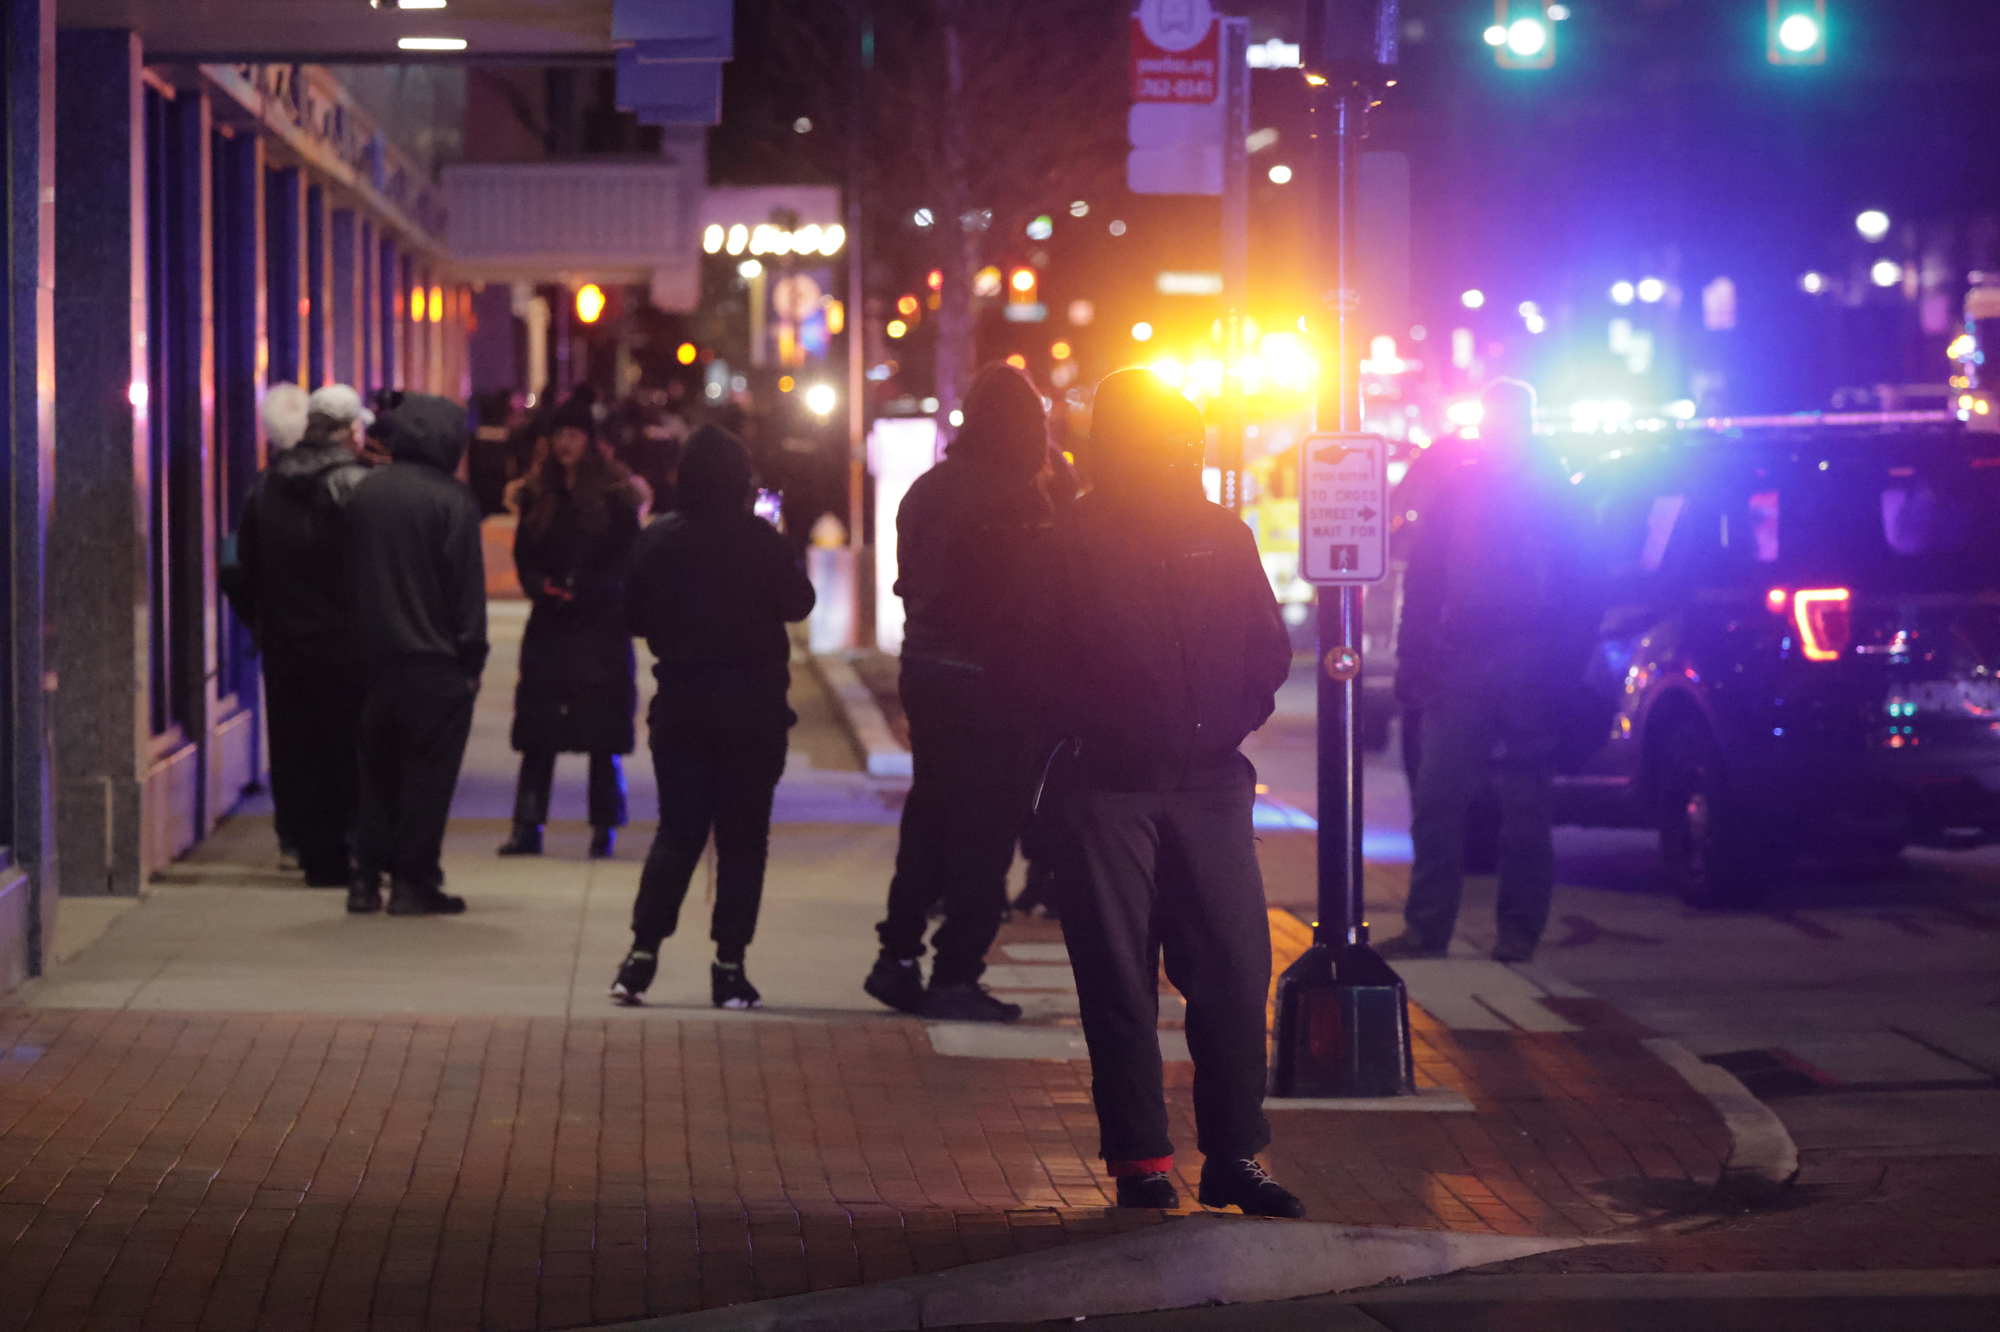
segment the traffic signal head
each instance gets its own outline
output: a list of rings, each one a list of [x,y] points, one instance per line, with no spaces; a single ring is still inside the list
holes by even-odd
[[[1773,65],[1821,65],[1827,59],[1826,0],[1767,0],[1767,57]]]
[[[1036,298],[1037,276],[1031,267],[1019,267],[1014,269],[1010,275],[1008,284],[1010,302],[1017,304],[1033,304]]]
[[[1486,30],[1485,39],[1494,49],[1496,61],[1503,69],[1547,69],[1553,67],[1556,57],[1556,25],[1549,13],[1550,6],[1542,0],[1494,0],[1495,15],[1493,24]]]

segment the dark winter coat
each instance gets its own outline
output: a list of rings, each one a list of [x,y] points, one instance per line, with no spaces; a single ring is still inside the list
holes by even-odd
[[[1537,457],[1521,468],[1499,469],[1477,448],[1441,455],[1419,494],[1397,491],[1406,519],[1408,559],[1398,640],[1396,694],[1405,706],[1423,708],[1445,689],[1462,663],[1475,661],[1490,678],[1493,671],[1518,687],[1566,687],[1581,677],[1601,608],[1583,550],[1583,519],[1572,488],[1552,460]]]
[[[599,486],[603,495],[592,520],[571,490],[548,482],[549,468],[523,491],[514,550],[515,564],[532,607],[523,638],[511,740],[516,751],[529,752],[629,753],[633,748],[637,698],[635,657],[623,605],[625,580],[638,530],[637,496],[623,467],[612,463],[609,470],[587,469],[577,484]],[[549,583],[571,594],[568,601],[548,591]]]
[[[740,442],[706,425],[690,438],[682,458],[679,480],[680,509],[649,526],[638,538],[625,596],[630,632],[646,639],[656,658],[657,693],[651,716],[655,729],[783,729],[797,720],[788,707],[790,640],[785,625],[809,616],[816,598],[796,550],[774,527],[746,511],[752,469]]]
[[[1078,781],[1102,790],[1167,791],[1201,784],[1232,764],[1239,744],[1269,717],[1292,660],[1288,636],[1249,527],[1228,511],[1191,493],[1139,503],[1119,502],[1095,492],[1063,508],[1047,541],[1039,543],[999,624],[1008,677],[1033,708],[1045,733],[1079,740]]]
[[[343,511],[369,470],[344,446],[301,444],[278,453],[254,482],[245,503],[236,543],[237,563],[225,572],[224,586],[239,617],[249,627],[266,659],[278,664],[321,664],[331,667],[359,663],[352,602],[343,549]]]
[[[1002,702],[990,679],[995,655],[995,619],[1035,538],[1048,529],[1051,509],[1033,473],[954,453],[914,481],[896,514],[898,575],[894,590],[903,600],[906,619],[901,659],[903,676],[992,726]]]
[[[488,653],[485,579],[479,505],[468,488],[453,477],[468,443],[464,411],[459,405],[441,397],[411,393],[379,417],[371,431],[386,443],[394,461],[371,472],[357,488],[345,511],[345,544],[359,646],[370,665],[438,658],[454,661],[471,678],[480,676]]]

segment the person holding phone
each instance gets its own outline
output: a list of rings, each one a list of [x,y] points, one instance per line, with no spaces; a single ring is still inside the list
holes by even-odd
[[[513,556],[532,607],[522,642],[512,735],[512,745],[522,756],[510,839],[498,849],[501,856],[540,855],[558,753],[589,755],[590,858],[608,858],[614,853],[617,830],[627,821],[626,792],[620,757],[635,747],[636,661],[622,611],[625,574],[639,529],[640,498],[628,469],[595,446],[594,392],[586,386],[571,396],[552,418],[548,457],[525,480]]]

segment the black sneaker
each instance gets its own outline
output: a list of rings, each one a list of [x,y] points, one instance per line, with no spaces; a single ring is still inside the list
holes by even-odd
[[[657,953],[633,948],[622,962],[609,991],[610,997],[624,1006],[639,1006],[657,973]]]
[[[748,980],[743,965],[714,962],[711,967],[712,1002],[714,1007],[732,1009],[748,1009],[761,1006],[761,995]]]
[[[614,857],[617,834],[616,827],[605,826],[594,828],[587,855],[591,859],[608,859]]]
[[[383,904],[378,875],[357,875],[349,885],[346,909],[350,914],[372,914],[382,910]]]
[[[439,888],[413,885],[402,882],[393,882],[386,913],[393,916],[452,915],[462,914],[467,908],[464,898],[445,893]]]
[[[541,825],[516,823],[509,839],[498,848],[497,854],[504,857],[542,855],[544,847]]]
[[[995,998],[978,982],[958,982],[939,985],[934,979],[925,994],[919,1011],[923,1017],[943,1021],[1014,1022],[1022,1016],[1022,1007]]]
[[[1434,945],[1411,932],[1406,932],[1373,945],[1374,950],[1382,959],[1391,960],[1438,959],[1447,956],[1447,947]]]
[[[1224,1208],[1233,1205],[1239,1207],[1245,1215],[1294,1219],[1303,1218],[1305,1211],[1302,1202],[1270,1177],[1259,1162],[1252,1158],[1229,1160],[1210,1158],[1203,1163],[1197,1200],[1205,1207]]]
[[[1161,1210],[1176,1210],[1180,1205],[1178,1194],[1171,1177],[1164,1172],[1154,1172],[1142,1175],[1124,1176],[1116,1178],[1116,1207]]]
[[[879,957],[864,984],[865,992],[890,1008],[906,1013],[915,1014],[921,1011],[925,998],[924,980],[916,959],[898,959],[885,955]]]

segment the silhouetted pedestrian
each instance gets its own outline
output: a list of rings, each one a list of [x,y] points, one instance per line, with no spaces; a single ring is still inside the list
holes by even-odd
[[[286,831],[310,887],[348,887],[352,876],[351,844],[358,800],[357,737],[366,690],[343,548],[343,511],[368,470],[358,459],[360,431],[373,419],[352,387],[331,384],[312,393],[302,437],[292,446],[274,452],[247,495],[236,543],[237,563],[228,584],[237,613],[254,635],[261,655],[274,809],[283,813]]]
[[[614,1000],[637,1004],[655,977],[659,944],[674,933],[691,878],[712,832],[717,856],[711,937],[717,946],[710,991],[716,1007],[749,1008],[761,1002],[743,967],[760,910],[774,792],[785,767],[789,728],[798,720],[787,704],[791,644],[786,624],[806,618],[815,601],[795,547],[749,510],[754,495],[752,461],[739,439],[707,425],[689,439],[679,467],[678,510],[648,527],[639,537],[625,595],[630,629],[647,641],[657,661],[649,727],[660,805],[658,832],[648,854],[633,911],[633,943],[610,989]]]
[[[1453,934],[1464,887],[1467,812],[1490,778],[1497,786],[1500,808],[1496,961],[1521,962],[1531,958],[1546,926],[1554,883],[1553,790],[1561,708],[1582,677],[1599,611],[1582,575],[1580,514],[1556,458],[1534,437],[1535,393],[1525,382],[1502,380],[1486,387],[1478,440],[1435,480],[1411,543],[1397,656],[1397,692],[1404,705],[1422,716],[1412,804],[1413,865],[1403,933],[1376,946],[1385,958],[1444,956]]]
[[[869,994],[891,1007],[941,1020],[1013,1021],[1022,1009],[991,996],[979,982],[1006,907],[1006,880],[1029,810],[1036,765],[1027,723],[994,680],[995,621],[1032,541],[1047,531],[1051,505],[1037,481],[1049,454],[1043,399],[1024,373],[1001,363],[981,369],[965,398],[963,425],[941,462],[913,483],[896,515],[899,570],[895,587],[907,614],[898,690],[910,728],[914,780],[902,814],[897,860],[884,920],[877,927],[882,951],[864,986]],[[941,904],[945,918],[931,939],[934,956],[928,990],[919,967],[930,913]]]
[[[488,650],[485,581],[479,507],[469,488],[453,477],[467,446],[465,409],[442,397],[410,393],[390,400],[373,428],[394,460],[369,475],[348,503],[346,551],[354,593],[358,643],[369,668],[369,690],[361,728],[361,802],[357,876],[347,904],[351,912],[370,912],[381,908],[380,878],[391,876],[390,914],[457,914],[465,909],[464,899],[443,893],[442,844]]]
[[[607,858],[614,852],[616,832],[627,820],[626,787],[619,756],[632,752],[637,699],[635,659],[622,598],[637,530],[639,499],[627,469],[596,448],[591,395],[580,389],[553,419],[550,455],[522,487],[514,551],[515,566],[532,607],[523,638],[511,741],[522,756],[510,837],[500,855],[540,855],[558,753],[589,755],[590,857]]]
[[[1051,540],[1036,556],[1003,626],[1017,675],[1055,733],[1072,741],[1062,809],[1080,861],[1077,873],[1059,877],[1063,930],[1077,985],[1104,1156],[1122,1207],[1175,1208],[1158,1028],[1159,965],[1184,996],[1202,1169],[1199,1201],[1264,1215],[1299,1216],[1303,1208],[1255,1160],[1271,1136],[1262,1109],[1266,1075],[1265,1008],[1272,964],[1268,919],[1252,829],[1255,772],[1237,747],[1271,715],[1292,658],[1285,628],[1248,526],[1201,495],[1204,423],[1189,401],[1149,370],[1116,372],[1099,386],[1084,463],[1092,490],[1058,516]]]

